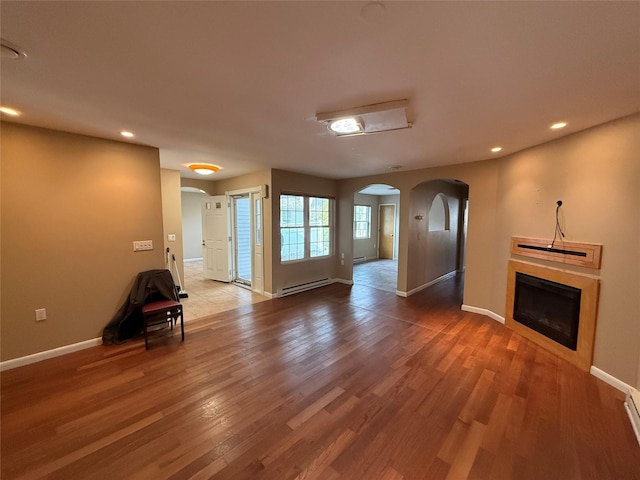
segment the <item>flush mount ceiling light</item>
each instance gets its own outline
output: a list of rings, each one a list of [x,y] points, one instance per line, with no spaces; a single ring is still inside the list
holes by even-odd
[[[329,131],[338,136],[345,136],[377,133],[386,131],[402,129],[411,127],[412,123],[408,121],[407,116],[408,100],[398,100],[394,101],[356,107],[346,110],[321,113],[316,114],[316,120],[327,125]]]
[[[331,131],[338,135],[350,134],[361,133],[363,130],[362,124],[358,120],[354,118],[344,118],[338,120],[332,121],[328,126]]]
[[[188,167],[191,170],[201,175],[210,175],[219,171],[221,167],[211,164],[189,164]]]

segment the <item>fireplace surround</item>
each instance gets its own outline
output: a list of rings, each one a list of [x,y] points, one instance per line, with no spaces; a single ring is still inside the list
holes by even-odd
[[[505,320],[506,326],[557,355],[588,371],[592,363],[599,289],[599,280],[589,276],[545,266],[516,260],[510,260],[508,269],[506,311]],[[523,287],[527,298],[522,298]],[[539,311],[535,314],[530,313],[535,310]],[[517,292],[516,283],[520,285]],[[560,322],[560,317],[566,318]]]

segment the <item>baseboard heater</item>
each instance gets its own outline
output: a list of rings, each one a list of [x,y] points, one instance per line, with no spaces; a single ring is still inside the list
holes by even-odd
[[[356,257],[353,259],[353,263],[355,264],[364,262],[366,261],[366,257],[364,256],[359,256],[361,257]]]
[[[330,284],[331,282],[329,278],[325,278],[317,280],[283,288],[278,290],[278,297],[281,297],[298,293],[320,287],[325,286]]]

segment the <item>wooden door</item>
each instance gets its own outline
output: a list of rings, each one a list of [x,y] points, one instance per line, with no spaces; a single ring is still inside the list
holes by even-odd
[[[395,207],[394,203],[389,205],[380,205],[379,210],[379,251],[378,256],[382,259],[394,259],[395,221]]]

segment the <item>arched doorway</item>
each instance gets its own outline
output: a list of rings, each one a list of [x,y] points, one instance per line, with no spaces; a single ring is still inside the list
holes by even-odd
[[[438,179],[424,182],[414,187],[410,193],[410,208],[407,250],[408,254],[407,271],[407,296],[463,271],[464,266],[466,239],[466,229],[469,186],[462,181],[451,179]]]
[[[372,184],[354,194],[353,254],[353,280],[355,285],[364,285],[374,288],[395,293],[397,288],[399,212],[400,192],[395,187],[385,184]]]

